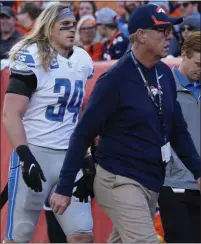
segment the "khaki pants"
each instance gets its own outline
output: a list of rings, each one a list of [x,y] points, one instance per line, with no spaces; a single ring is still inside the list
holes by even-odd
[[[111,243],[135,243],[139,242],[148,243],[159,243],[154,227],[153,222],[155,215],[156,208],[156,204],[158,199],[158,193],[149,190],[134,180],[121,176],[113,174],[103,169],[102,167],[98,166],[97,169],[97,173],[94,182],[94,188],[95,196],[99,205],[105,210],[107,214],[113,222],[113,231],[109,238],[108,242]]]

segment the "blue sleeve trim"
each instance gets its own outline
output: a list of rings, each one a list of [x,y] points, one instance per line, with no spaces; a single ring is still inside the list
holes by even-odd
[[[92,78],[94,75],[94,69],[92,72],[88,77],[88,79]]]

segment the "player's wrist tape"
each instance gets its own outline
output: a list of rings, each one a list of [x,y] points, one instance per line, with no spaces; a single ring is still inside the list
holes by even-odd
[[[20,160],[24,162],[24,161],[33,157],[33,156],[28,146],[26,145],[21,145],[17,147],[16,150],[17,153],[20,159]]]

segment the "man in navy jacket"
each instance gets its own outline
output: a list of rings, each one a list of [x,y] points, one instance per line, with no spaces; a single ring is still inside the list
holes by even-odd
[[[170,144],[184,164],[193,174],[198,183],[200,183],[201,164],[200,159],[187,128],[177,97],[175,81],[170,68],[160,60],[168,55],[169,42],[172,38],[172,26],[182,22],[182,18],[169,18],[159,6],[152,4],[140,7],[134,11],[130,18],[128,27],[132,49],[126,54],[111,68],[99,78],[92,93],[85,110],[71,138],[69,148],[60,175],[60,179],[55,192],[51,198],[51,206],[55,213],[62,214],[70,203],[75,177],[80,168],[84,167],[83,161],[87,148],[96,136],[100,136],[99,142],[96,154],[98,162],[94,184],[94,191],[97,202],[106,212],[115,226],[108,242],[112,243],[121,242],[125,243],[142,242],[158,242],[153,224],[158,194],[164,182],[165,168],[171,157]]]

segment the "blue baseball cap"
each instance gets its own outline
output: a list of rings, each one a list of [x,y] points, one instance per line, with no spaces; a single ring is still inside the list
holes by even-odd
[[[111,24],[116,23],[116,19],[117,13],[110,8],[109,8],[105,7],[107,8],[102,8],[97,11],[96,16],[96,20],[97,24]]]
[[[185,20],[183,22],[180,26],[180,31],[184,25],[188,25],[192,26],[195,30],[196,31],[200,31],[201,24],[200,23],[200,19],[196,17],[192,16],[189,16],[183,19]]]
[[[183,22],[183,18],[172,18],[167,15],[164,10],[164,9],[157,5],[153,4],[148,4],[141,6],[134,10],[131,15],[129,19],[128,26],[128,31],[130,35],[134,33],[139,29],[159,28],[165,28],[170,26],[179,24]]]
[[[10,18],[11,17],[15,17],[15,15],[11,7],[7,6],[1,6],[0,9],[0,16],[4,16],[2,15],[9,17]]]

